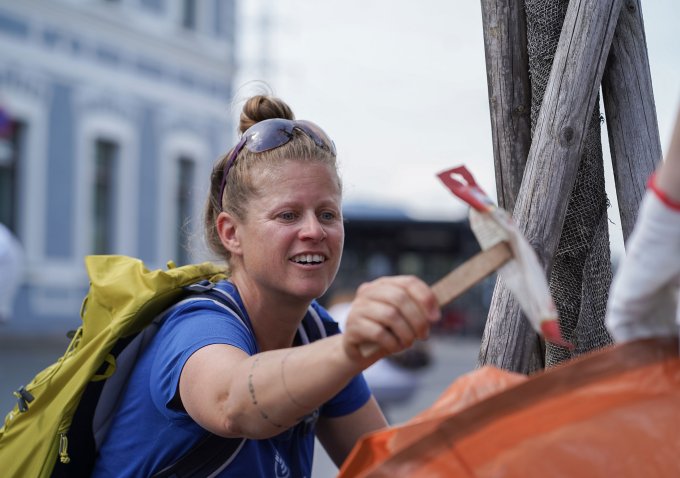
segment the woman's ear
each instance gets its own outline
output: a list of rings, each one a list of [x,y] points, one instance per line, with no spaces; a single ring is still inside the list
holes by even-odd
[[[229,213],[224,212],[220,212],[216,220],[217,231],[221,241],[226,250],[230,252],[232,255],[241,253],[241,247],[240,240],[237,233],[238,223],[237,219]]]

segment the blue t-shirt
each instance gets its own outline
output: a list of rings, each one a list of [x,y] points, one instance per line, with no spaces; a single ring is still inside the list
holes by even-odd
[[[227,344],[240,348],[250,355],[258,353],[257,344],[239,294],[231,283],[225,281],[218,284],[218,292],[225,293],[243,312],[243,319],[222,304],[205,297],[197,297],[184,300],[171,309],[159,330],[136,363],[109,432],[101,447],[92,477],[147,477],[174,463],[208,433],[184,411],[172,406],[178,387],[181,370],[189,357],[200,348],[212,344]],[[270,439],[244,441],[237,454],[218,476],[223,477],[309,477],[311,473],[314,445],[313,424],[300,424]],[[371,394],[362,375],[358,375],[332,399],[324,404],[319,411],[321,416],[336,417],[354,412],[367,402]],[[334,324],[327,312],[314,301],[306,319]],[[297,340],[306,333],[299,330]]]

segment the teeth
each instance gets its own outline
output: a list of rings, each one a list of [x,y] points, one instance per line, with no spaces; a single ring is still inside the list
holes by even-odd
[[[324,256],[317,254],[301,254],[292,258],[293,261],[299,263],[321,263],[325,261]]]

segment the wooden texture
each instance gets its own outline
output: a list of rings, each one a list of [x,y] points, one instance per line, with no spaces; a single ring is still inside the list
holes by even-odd
[[[490,274],[495,271],[512,258],[512,252],[507,242],[503,241],[490,248],[477,254],[437,281],[431,288],[437,299],[438,304],[442,307],[454,300]],[[374,344],[367,344],[360,346],[360,351],[364,357],[370,357],[380,349]]]
[[[481,0],[484,41],[497,197],[499,206],[512,213],[519,191],[531,143],[531,126],[530,122],[531,102],[524,4],[524,0]],[[497,303],[495,307],[508,312],[504,321],[488,319],[484,332],[480,357],[480,365],[502,361],[513,363],[521,370],[536,370],[543,367],[544,349],[539,338],[512,297],[507,295],[504,303]]]
[[[443,306],[449,303],[500,267],[512,257],[512,253],[510,248],[506,242],[501,242],[485,251],[480,252],[462,264],[431,286],[431,288],[437,298],[439,305]]]
[[[531,93],[529,80],[525,22],[523,0],[481,0],[489,102],[498,206],[512,213],[522,179],[531,141],[530,123]]]
[[[657,118],[654,100],[640,0],[626,0],[622,7],[603,77],[602,87],[614,176],[624,241],[627,241],[635,223],[648,178],[662,159],[662,151],[659,138]]]
[[[520,230],[534,248],[548,276],[559,240],[570,194],[575,180],[586,130],[595,105],[607,57],[623,0],[570,0],[550,76],[537,122],[513,216]],[[480,351],[480,363],[494,365],[504,369],[525,373],[531,372],[536,365],[531,352],[535,350],[537,337],[519,332],[527,326],[516,323],[522,318],[518,305],[502,281],[498,281],[492,299],[487,324]]]

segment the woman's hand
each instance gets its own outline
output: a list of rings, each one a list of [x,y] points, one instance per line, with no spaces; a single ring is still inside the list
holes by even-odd
[[[349,357],[356,360],[366,360],[365,350],[375,351],[369,354],[372,361],[384,355],[398,352],[408,348],[418,339],[424,339],[428,337],[431,324],[439,320],[441,314],[437,300],[430,288],[421,280],[413,276],[395,276],[381,278],[361,285],[358,289],[347,319],[344,335],[344,348]]]

